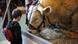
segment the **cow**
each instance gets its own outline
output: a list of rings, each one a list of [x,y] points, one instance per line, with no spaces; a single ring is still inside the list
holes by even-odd
[[[54,44],[77,44],[78,36],[78,19],[77,21],[78,15],[78,0],[40,0],[38,5],[35,5],[34,8],[32,4],[30,8],[29,7],[30,10],[28,14],[29,25],[30,23],[29,27],[32,31],[35,30],[41,30],[38,32],[45,30],[44,27],[48,26],[50,24],[56,25],[60,25],[62,29],[63,30],[59,30],[64,34],[65,34],[65,38],[62,37],[58,39],[54,40],[51,41],[54,41]],[[67,38],[69,39],[64,39]]]

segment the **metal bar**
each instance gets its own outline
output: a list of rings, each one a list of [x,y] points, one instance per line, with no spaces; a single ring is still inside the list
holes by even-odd
[[[10,0],[7,2],[7,6],[4,16],[2,23],[3,24],[8,11],[8,10],[11,0]],[[8,0],[6,0],[6,1],[7,1]]]
[[[34,35],[28,32],[23,32],[23,33],[26,37],[39,44],[52,44],[52,43],[46,40],[44,40],[44,39]]]

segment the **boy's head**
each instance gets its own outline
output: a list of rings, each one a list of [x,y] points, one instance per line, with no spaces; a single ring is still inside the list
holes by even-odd
[[[12,14],[13,19],[21,20],[20,19],[22,15],[21,11],[19,10],[14,10],[13,9]]]

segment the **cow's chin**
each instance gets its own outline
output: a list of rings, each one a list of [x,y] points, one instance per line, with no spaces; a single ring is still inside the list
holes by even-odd
[[[47,28],[43,28],[43,29],[40,33],[41,36],[46,39],[50,39],[53,40],[61,37],[62,35],[63,37],[63,34],[59,32],[56,31],[60,29],[56,28],[51,29],[53,28],[51,27],[45,27]]]

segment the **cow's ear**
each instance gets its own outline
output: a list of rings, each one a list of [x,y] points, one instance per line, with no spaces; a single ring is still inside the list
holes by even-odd
[[[44,7],[43,12],[45,14],[47,14],[52,12],[52,7],[49,6],[45,8]]]

